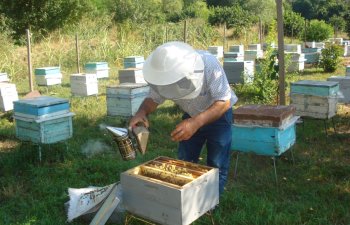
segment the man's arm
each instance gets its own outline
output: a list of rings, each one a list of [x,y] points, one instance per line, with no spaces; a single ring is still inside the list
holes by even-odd
[[[158,103],[154,102],[151,98],[146,98],[142,103],[137,112],[131,119],[129,123],[129,127],[135,127],[137,123],[141,122],[142,123],[148,128],[149,126],[149,122],[146,116],[156,110]]]
[[[191,118],[184,120],[176,126],[175,130],[171,133],[172,140],[174,141],[178,141],[187,140],[192,137],[193,134],[201,127],[205,125],[215,121],[221,117],[231,106],[230,105],[230,100],[223,101],[219,100],[215,102],[208,108],[208,109]]]

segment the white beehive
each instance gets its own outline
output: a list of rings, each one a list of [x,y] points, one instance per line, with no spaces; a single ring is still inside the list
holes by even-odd
[[[343,43],[343,38],[329,38],[329,42],[340,45],[344,44]]]
[[[303,53],[290,52],[286,52],[286,56],[287,54],[290,58],[290,63],[287,69],[288,72],[295,72],[304,70],[306,58],[305,60],[305,54]]]
[[[310,42],[305,42],[304,45],[305,48],[316,48],[316,42],[314,41]]]
[[[339,88],[338,101],[342,103],[350,103],[350,76],[332,76],[326,79],[329,81],[334,81],[339,83]]]
[[[244,61],[254,61],[259,58],[262,58],[263,56],[263,51],[261,50],[245,50],[244,53]]]
[[[223,46],[209,46],[208,48],[208,52],[209,52],[215,56],[219,59],[223,57]]]
[[[37,76],[35,77],[37,85],[42,86],[48,86],[60,84],[62,83],[62,74],[56,74],[52,75],[43,75]]]
[[[344,57],[346,57],[350,56],[350,45],[344,45]]]
[[[108,78],[109,76],[109,70],[108,63],[106,62],[89,62],[84,65],[85,72],[91,74],[96,74],[96,75],[98,79],[103,78]]]
[[[8,111],[13,110],[13,102],[18,100],[18,96],[15,84],[7,83],[0,83],[0,111],[4,111],[4,112]]]
[[[142,69],[136,68],[129,68],[125,69],[119,70],[119,82],[122,83],[146,83],[145,79],[144,81],[143,73]]]
[[[247,46],[247,50],[252,50],[261,51],[262,49],[261,48],[261,44],[250,44]]]
[[[287,52],[297,53],[301,54],[301,45],[297,44],[285,44],[284,47],[284,51]]]
[[[98,82],[97,75],[95,74],[72,74],[70,77],[71,93],[74,95],[80,96],[84,96],[97,95],[98,93]]]
[[[7,74],[8,73],[0,73],[0,82],[8,82],[9,80]]]
[[[62,75],[60,71],[60,67],[44,67],[40,68],[36,68],[35,71],[35,77],[37,85],[43,86],[47,86],[60,84],[62,83],[61,78],[62,80]]]
[[[254,75],[254,61],[224,61],[223,67],[228,81],[230,84],[237,83],[250,83],[253,81]]]
[[[320,48],[321,49],[325,48],[325,43],[323,42],[316,42],[315,45],[316,48]]]
[[[165,157],[158,157],[158,158],[126,171],[121,174],[121,184],[123,191],[123,203],[127,211],[133,214],[154,222],[161,224],[174,225],[186,225],[190,224],[215,206],[219,203],[219,169]]]
[[[336,96],[327,96],[329,97],[311,95],[295,94],[291,93],[291,103],[296,109],[296,115],[314,118],[323,119],[327,119],[331,118],[336,115],[337,111],[337,107],[338,97]]]
[[[229,52],[237,52],[243,54],[244,54],[244,45],[232,45],[230,46],[229,47]]]

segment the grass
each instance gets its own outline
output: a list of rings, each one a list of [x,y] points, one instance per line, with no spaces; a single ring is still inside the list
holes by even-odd
[[[64,97],[70,99],[71,111],[76,114],[73,119],[73,137],[66,142],[43,146],[41,163],[38,157],[38,146],[17,140],[15,136],[15,127],[11,113],[1,115],[0,120],[0,223],[5,225],[62,224],[66,223],[66,215],[63,204],[68,201],[68,188],[83,188],[89,186],[104,186],[118,181],[121,172],[161,155],[176,158],[177,143],[171,142],[170,133],[181,118],[181,112],[171,102],[167,102],[155,113],[150,116],[151,125],[150,129],[151,133],[147,152],[144,156],[140,155],[133,161],[123,161],[113,140],[103,127],[107,125],[118,126],[126,126],[127,120],[120,118],[106,117],[106,85],[117,84],[117,73],[118,63],[110,63],[110,79],[99,81],[99,96],[83,98],[70,96],[69,75],[73,70],[74,63],[69,64],[68,60],[64,59],[66,46],[62,40],[62,51],[57,58],[70,69],[64,72],[63,84],[55,87],[36,87],[44,95]],[[338,114],[335,119],[338,136],[333,132],[328,121],[328,136],[326,136],[321,120],[307,120],[304,126],[297,125],[297,141],[293,149],[296,164],[292,163],[291,152],[288,151],[277,160],[278,186],[274,181],[272,158],[248,154],[240,154],[237,178],[233,180],[236,152],[232,153],[230,174],[226,189],[220,200],[220,207],[212,214],[217,224],[286,224],[350,224],[350,109],[349,105],[340,105]],[[330,74],[322,73],[320,69],[309,68],[303,73],[294,75],[290,80],[307,79],[325,80]],[[21,97],[28,92],[28,82],[24,75],[13,78]],[[203,216],[193,224],[210,224],[209,217]],[[93,154],[84,154],[87,146],[97,146]],[[81,219],[76,219],[70,224],[77,225],[88,224]],[[46,63],[52,62],[52,55],[48,54]],[[334,74],[344,74],[343,66]],[[237,105],[244,105],[243,95],[240,99]],[[72,50],[67,50],[69,57],[74,58]],[[205,163],[205,154],[200,163]]]

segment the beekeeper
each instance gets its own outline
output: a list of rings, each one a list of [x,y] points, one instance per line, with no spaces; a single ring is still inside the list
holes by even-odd
[[[219,168],[219,192],[222,194],[228,176],[230,157],[232,113],[232,106],[238,100],[235,94],[230,88],[224,71],[218,60],[212,55],[205,51],[196,51],[188,44],[181,42],[168,42],[156,48],[145,61],[143,68],[144,79],[150,85],[150,92],[141,105],[134,117],[131,118],[129,126],[134,127],[137,123],[142,122],[148,127],[149,122],[146,116],[156,110],[158,105],[162,104],[166,99],[174,101],[184,112],[182,120],[171,133],[171,140],[179,142],[178,151],[178,159],[197,163],[203,146],[205,143],[207,148],[207,165],[214,167]]]

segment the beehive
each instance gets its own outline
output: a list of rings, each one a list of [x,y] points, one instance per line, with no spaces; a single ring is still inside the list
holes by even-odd
[[[244,45],[231,45],[233,46],[229,46],[229,52],[235,52],[239,53],[244,54]]]
[[[143,73],[142,69],[134,68],[127,68],[129,69],[125,69],[119,70],[119,82],[122,83],[146,83],[145,79],[144,81]]]
[[[284,47],[284,51],[286,52],[299,53],[300,55],[301,51],[301,45],[297,44],[285,44]]]
[[[244,61],[244,54],[239,52],[225,52],[224,55],[224,61]]]
[[[37,85],[43,86],[47,86],[60,84],[62,83],[61,78],[62,80],[62,75],[60,71],[60,67],[44,67],[40,68],[36,68],[35,71],[35,78]]]
[[[18,116],[36,119],[39,119],[47,116],[58,115],[63,114],[69,112],[69,103],[67,99],[53,97],[47,96],[41,96],[39,97],[31,98],[19,100],[15,102],[14,103],[14,114]]]
[[[305,59],[305,63],[309,64],[318,63],[320,59],[321,53],[321,49],[319,48],[306,48],[302,49],[302,51],[303,55],[304,53]]]
[[[26,141],[30,141],[34,143],[45,144],[49,144],[65,140],[71,137],[73,132],[72,127],[72,117],[74,114],[69,112],[69,104],[67,99],[43,96],[32,98],[19,100],[14,102],[14,115],[16,126],[16,136],[21,140]]]
[[[260,155],[278,156],[286,151],[295,143],[296,137],[296,133],[295,124],[298,117],[294,116],[295,108],[290,106],[275,106],[253,105],[247,105],[234,110],[234,122],[232,126],[232,140],[231,149],[235,151],[246,152],[253,152]]]
[[[112,116],[121,116],[128,117],[134,115],[137,111],[143,101],[147,97],[149,90],[149,86],[146,84],[125,83],[115,86],[111,86],[107,87],[106,93],[107,101],[107,115]]]
[[[208,48],[208,52],[209,52],[217,58],[219,59],[223,57],[223,46],[209,46]]]
[[[295,72],[304,70],[304,68],[305,64],[304,64],[306,60],[303,53],[290,52],[286,52],[286,56],[287,54],[289,56],[291,60],[289,65],[287,69],[288,72]]]
[[[296,106],[296,115],[306,117],[308,117],[320,119],[327,119],[331,118],[336,115],[337,111],[337,107],[338,97],[336,96],[326,96],[321,97],[321,96],[310,95],[298,94],[293,94],[292,92],[291,97],[291,103],[295,108]]]
[[[296,106],[296,115],[321,119],[327,119],[331,118],[336,115],[337,109],[337,102],[338,96],[339,86],[338,82],[328,81],[316,81],[304,80],[291,83],[291,105]]]
[[[135,68],[142,69],[143,67],[144,61],[144,57],[142,56],[129,56],[124,58],[124,69],[131,68]]]
[[[96,74],[97,78],[97,79],[104,78],[108,78],[109,76],[109,70],[108,63],[106,62],[89,62],[85,64],[84,67],[85,72],[89,74]]]
[[[123,203],[127,211],[146,219],[160,224],[177,225],[186,225],[190,224],[219,203],[219,173],[218,169],[166,157],[159,157],[127,171],[121,173],[121,185],[123,189]]]
[[[254,62],[252,61],[224,61],[223,67],[228,81],[230,84],[235,83],[250,83],[253,81],[254,75]]]
[[[98,84],[97,75],[95,74],[72,74],[70,77],[71,94],[79,96],[84,96],[97,95],[98,93]]]
[[[254,126],[255,125],[265,127],[279,127],[283,126],[290,121],[291,118],[294,117],[295,109],[293,106],[285,106],[281,105],[277,106],[267,105],[244,105],[234,110],[234,123],[242,125],[250,125]]]
[[[263,56],[263,51],[261,50],[245,50],[244,53],[244,61],[254,61],[259,58],[262,58]]]
[[[346,57],[350,56],[350,45],[344,45],[344,52],[343,56]]]
[[[339,91],[339,86],[337,82],[327,81],[304,80],[303,80],[299,80],[301,81],[293,82],[291,84],[291,93],[296,94],[300,94],[311,95],[328,97],[329,96],[336,96],[338,91]]]
[[[350,76],[350,66],[346,66],[346,76]]]
[[[0,73],[0,82],[8,82],[9,80],[7,74],[8,73]]]
[[[306,48],[316,48],[316,42],[314,41],[310,42],[304,42],[305,49]]]
[[[315,45],[316,48],[324,49],[325,47],[325,43],[323,42],[316,42]]]
[[[338,102],[345,103],[350,103],[350,76],[332,76],[326,79],[329,81],[338,82],[339,84],[339,89]]]
[[[262,50],[261,45],[262,44],[250,44],[247,46],[247,50],[252,50],[261,51]]]
[[[13,102],[18,100],[18,96],[15,84],[7,83],[0,83],[0,111],[4,111],[4,112],[8,111],[13,110]]]
[[[343,43],[343,38],[329,38],[329,42],[340,45],[344,44]]]

